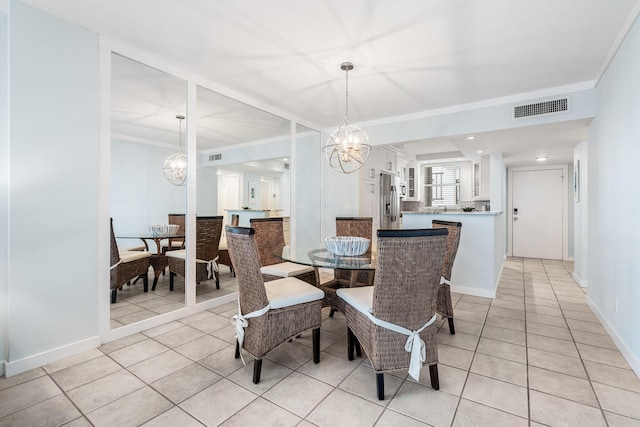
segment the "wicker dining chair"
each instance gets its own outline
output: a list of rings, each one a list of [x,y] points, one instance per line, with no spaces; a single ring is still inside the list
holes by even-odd
[[[229,253],[236,269],[238,285],[238,313],[234,318],[236,326],[236,358],[241,357],[241,347],[255,358],[253,374],[253,383],[259,383],[263,356],[281,344],[309,329],[313,330],[312,334],[313,356],[314,363],[319,363],[320,350],[321,305],[324,294],[320,289],[294,277],[282,278],[265,282],[260,271],[260,262],[256,239],[257,231],[251,228],[226,226]]]
[[[323,306],[331,308],[329,315],[331,318],[337,310],[344,311],[344,304],[341,299],[336,296],[336,289],[347,287],[368,286],[373,285],[375,270],[356,270],[334,269],[334,279],[322,284],[320,287],[325,293],[325,300]],[[372,217],[336,217],[336,236],[349,236],[366,238],[371,240],[372,236]],[[366,254],[371,254],[371,246],[369,246]]]
[[[436,308],[437,312],[448,319],[450,334],[455,334],[453,305],[451,296],[450,283],[453,265],[457,252],[459,244],[462,224],[458,222],[436,220],[432,220],[432,228],[444,228],[448,229],[447,247],[441,274],[443,280],[439,289]]]
[[[185,214],[173,214],[169,213],[168,216],[168,224],[174,225],[178,225],[178,229],[176,234],[180,234],[184,235],[186,229],[185,226]],[[184,249],[185,239],[181,237],[182,238],[171,238],[162,244],[162,253],[173,250]]]
[[[196,284],[215,277],[216,288],[219,289],[218,248],[222,230],[223,216],[196,217]],[[169,260],[170,282],[170,290],[173,291],[174,285],[174,278],[176,274],[185,277],[186,249],[168,251],[166,254]]]
[[[127,250],[119,251],[118,248],[113,228],[113,219],[110,219],[110,277],[111,303],[116,303],[117,291],[122,289],[122,286],[135,278],[142,278],[144,292],[148,292],[148,272],[151,254],[147,251],[133,250]]]
[[[229,255],[228,248],[227,244],[225,239],[224,243],[222,240],[219,246],[219,259],[218,263],[221,265],[225,265],[229,267],[231,275],[235,278],[235,273],[234,268]],[[236,227],[239,225],[239,214],[232,214],[231,221],[231,226]]]
[[[260,265],[260,270],[263,275],[265,281],[274,280],[285,277],[295,277],[316,286],[318,285],[316,270],[312,267],[302,265],[290,262],[284,262],[274,254],[281,253],[285,245],[283,222],[283,217],[271,217],[269,218],[251,218],[250,221],[251,228],[255,229],[255,240],[259,255]]]
[[[384,380],[383,373],[408,368],[411,376],[418,381],[423,362],[429,365],[432,387],[437,390],[439,386],[437,365],[436,320],[436,303],[442,266],[447,244],[447,229],[432,229],[410,230],[378,230],[377,269],[373,286],[339,289],[336,294],[345,301],[345,313],[348,330],[348,359],[352,361],[356,341],[362,346],[377,376],[377,395],[379,400],[384,400]],[[426,358],[421,359],[421,349],[426,347]]]

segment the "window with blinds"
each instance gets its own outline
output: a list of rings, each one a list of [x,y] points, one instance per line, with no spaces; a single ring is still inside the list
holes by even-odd
[[[460,176],[459,164],[434,164],[423,166],[424,188],[424,207],[436,207],[441,205],[452,206],[459,205],[460,189]]]

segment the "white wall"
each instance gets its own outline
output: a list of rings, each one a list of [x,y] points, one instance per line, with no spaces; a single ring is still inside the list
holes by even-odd
[[[99,345],[97,304],[98,298],[98,229],[109,224],[98,224],[98,36],[88,30],[69,24],[22,3],[12,0],[9,11],[10,129],[9,246],[9,363],[5,366],[8,375],[60,358],[69,346],[90,348]]]
[[[197,171],[196,194],[197,216],[214,216],[218,215],[218,180],[217,169],[212,167],[205,167],[199,166]]]
[[[169,213],[186,213],[186,186],[174,186],[165,177],[162,171],[162,167],[167,157],[175,152],[175,150],[151,145],[113,139],[111,145],[110,204],[110,214],[113,219],[114,231],[118,234],[134,233],[147,230],[149,225],[167,223]],[[140,245],[140,241],[128,239],[122,240],[118,239],[118,248],[123,248]]]
[[[9,159],[8,122],[8,20],[7,14],[0,12],[0,58],[0,171],[4,171],[0,176],[0,376],[4,374],[4,362],[8,358],[7,349],[8,328],[7,321],[9,303],[8,284],[8,202],[9,187],[8,174]]]
[[[575,281],[582,287],[588,287],[588,281],[588,198],[588,141],[583,141],[574,148],[574,168],[579,161],[578,175],[578,179],[580,187],[579,193],[580,193],[579,201],[575,201],[574,198],[570,198],[570,203],[573,202],[574,206],[574,245],[573,249],[574,263],[574,269],[573,276]],[[573,195],[573,187],[570,191]]]
[[[640,309],[640,261],[638,245],[640,241],[640,222],[637,215],[640,210],[640,200],[638,196],[640,145],[640,87],[638,80],[640,68],[640,22],[636,21],[596,87],[598,111],[589,128],[588,176],[588,269],[589,291],[588,300],[612,335],[616,343],[636,372],[640,375]]]
[[[320,185],[321,181],[321,169],[324,156],[321,147],[320,132],[312,134],[307,133],[299,135],[293,143],[295,147],[295,155],[291,166],[295,168],[295,206],[292,206],[292,211],[295,215],[295,244],[316,245],[322,243],[321,224],[322,218]],[[354,202],[357,210],[358,202]]]

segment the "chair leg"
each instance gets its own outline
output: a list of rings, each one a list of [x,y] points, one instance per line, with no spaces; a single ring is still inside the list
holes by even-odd
[[[170,278],[170,291],[173,291],[174,289],[174,278],[176,274],[170,271],[169,280]]]
[[[143,288],[144,292],[148,292],[148,275],[149,274],[145,273],[142,275],[141,276],[143,280]]]
[[[353,333],[349,327],[348,330],[348,360],[350,361],[354,360],[355,337]]]
[[[320,327],[313,329],[312,333],[313,351],[313,359],[315,364],[318,364],[320,360]]]
[[[262,359],[258,359],[254,361],[253,384],[258,384],[260,381],[261,370],[262,364]]]
[[[216,289],[220,289],[219,272],[214,272],[215,279],[216,283]]]
[[[382,373],[378,373],[376,374],[377,394],[378,400],[384,400],[384,378]]]
[[[450,331],[450,334],[455,334],[454,321],[453,317],[449,317],[448,320],[449,327]]]
[[[337,311],[336,309],[332,307],[329,314],[329,317],[333,317],[336,311]]]
[[[238,359],[240,358],[240,350],[239,341],[236,340],[236,347],[235,354],[235,358]]]
[[[362,357],[362,353],[361,346],[358,340],[354,335],[355,346],[355,350],[357,357]]]
[[[438,373],[437,364],[435,364],[429,366],[430,376],[431,382],[433,389],[438,390],[439,390],[439,380]]]
[[[234,266],[230,266],[230,272],[232,277],[236,277],[235,271],[233,267]]]
[[[117,293],[117,289],[112,289],[111,292],[111,302],[112,304],[116,303]]]

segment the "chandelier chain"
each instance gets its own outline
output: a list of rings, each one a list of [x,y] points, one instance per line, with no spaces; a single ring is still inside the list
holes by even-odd
[[[346,78],[345,76],[346,83],[346,87],[345,94],[346,94],[345,99],[346,97],[345,106],[346,104],[345,111],[345,124],[348,125],[349,123],[349,70],[348,68],[345,70],[346,74]]]

